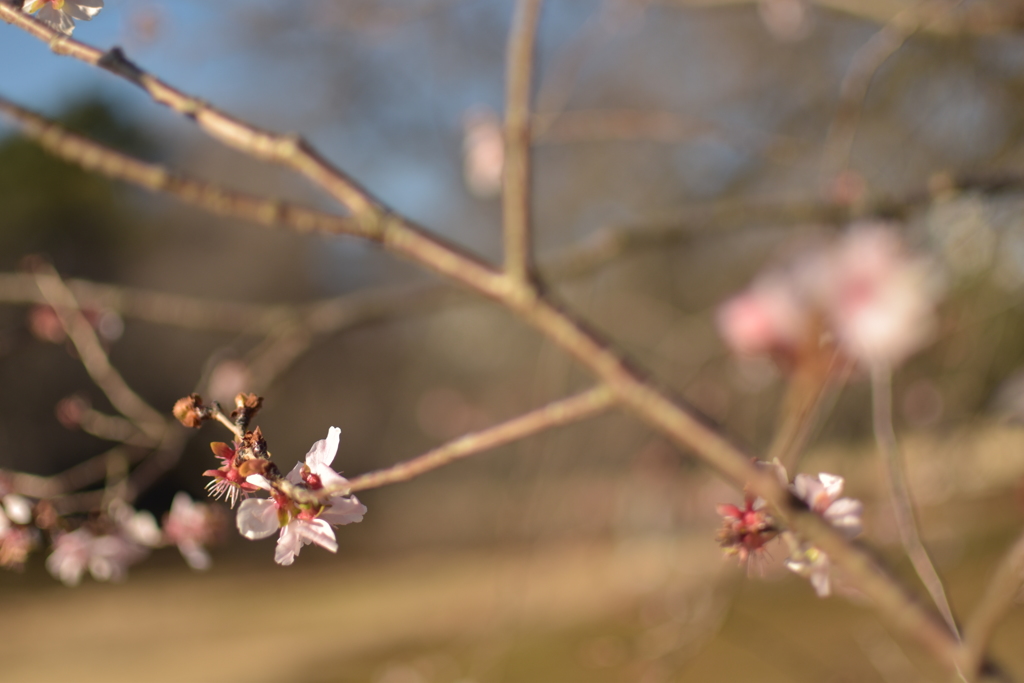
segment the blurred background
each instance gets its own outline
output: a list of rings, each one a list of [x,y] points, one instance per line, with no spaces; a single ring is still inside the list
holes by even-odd
[[[895,377],[896,416],[926,537],[958,611],[967,613],[1024,514],[1024,173],[1024,3],[821,0],[547,0],[539,39],[535,214],[542,270],[560,295],[753,453],[767,449],[785,383],[772,364],[729,356],[714,330],[714,308],[768,264],[864,215],[899,220],[911,244],[942,262],[949,292],[936,341]],[[70,590],[49,577],[38,552],[23,573],[0,573],[0,679],[21,680],[371,681],[377,683],[568,681],[914,681],[941,677],[915,646],[893,638],[854,595],[819,601],[806,582],[779,569],[783,547],[752,576],[719,558],[714,503],[741,500],[697,463],[630,417],[613,413],[454,464],[409,483],[359,494],[369,511],[363,523],[340,529],[337,558],[311,546],[291,568],[274,566],[272,544],[229,536],[206,574],[191,573],[173,550],[158,551],[119,586],[86,581]],[[336,468],[348,476],[383,467],[587,386],[589,379],[566,356],[501,310],[438,283],[413,266],[358,241],[276,232],[216,217],[67,166],[0,126],[0,468],[50,476],[111,447],[58,415],[66,398],[112,413],[60,331],[22,287],[25,257],[41,254],[84,293],[113,362],[131,386],[161,412],[191,390],[224,402],[245,389],[266,397],[258,423],[285,471],[332,425],[343,429]],[[99,48],[116,45],[161,79],[261,127],[299,132],[393,208],[492,260],[500,257],[500,139],[505,42],[513,6],[501,0],[108,1],[103,12],[74,36]],[[126,152],[225,185],[333,210],[332,204],[301,180],[219,146],[129,85],[0,26],[0,94]],[[866,382],[855,375],[815,434],[803,471],[841,473],[868,508],[866,539],[916,589],[879,485]],[[161,516],[178,489],[203,497],[202,470],[216,466],[207,445],[230,435],[207,423],[137,504]],[[1019,611],[1000,630],[992,652],[1010,672],[1024,676]]]

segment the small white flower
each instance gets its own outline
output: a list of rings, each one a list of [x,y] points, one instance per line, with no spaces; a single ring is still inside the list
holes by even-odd
[[[104,6],[104,0],[25,0],[22,9],[26,14],[37,14],[37,18],[57,30],[67,35],[71,35],[75,27],[75,20],[91,20]]]
[[[849,538],[856,537],[862,530],[863,503],[851,498],[839,497],[843,492],[844,481],[842,477],[826,473],[820,473],[815,477],[801,473],[795,477],[791,490],[794,495],[807,503],[808,507]],[[793,533],[785,532],[782,537],[790,549],[790,555],[785,564],[791,571],[810,580],[819,598],[830,595],[830,560],[826,554],[814,545],[800,541]]]
[[[794,495],[806,502],[811,509],[822,516],[833,526],[839,529],[850,539],[856,536],[862,531],[862,520],[863,506],[862,502],[851,498],[840,498],[845,480],[839,476],[820,472],[817,478],[802,473],[795,477],[792,489]]]
[[[239,533],[251,540],[265,538],[280,528],[274,561],[282,565],[291,565],[304,544],[314,543],[333,553],[339,549],[332,525],[342,525],[361,521],[367,509],[353,496],[333,494],[318,508],[300,507],[282,493],[263,475],[251,475],[245,480],[250,484],[271,492],[273,497],[268,499],[246,499],[239,507],[236,523]],[[298,462],[286,478],[291,484],[307,486],[313,492],[327,487],[343,491],[348,481],[330,467],[336,455],[340,439],[340,429],[331,427],[327,438],[314,443],[303,462]]]

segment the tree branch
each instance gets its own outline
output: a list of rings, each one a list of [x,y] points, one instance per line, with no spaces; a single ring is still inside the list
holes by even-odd
[[[58,274],[50,266],[40,266],[36,279],[39,290],[53,308],[63,328],[78,352],[81,363],[95,383],[107,397],[113,407],[130,421],[155,445],[162,439],[168,424],[167,420],[132,390],[113,366],[89,322],[82,313],[73,293],[66,287]]]
[[[988,583],[985,591],[966,623],[963,642],[964,658],[964,672],[970,679],[977,674],[982,662],[983,657],[996,627],[1010,609],[1019,604],[1018,599],[1022,584],[1024,584],[1024,533],[1016,541],[999,563],[994,575]]]
[[[531,93],[536,49],[535,45],[542,0],[518,0],[508,43],[507,54],[505,132],[505,148],[502,201],[505,254],[505,270],[515,282],[529,283],[532,277],[531,174]]]
[[[871,370],[873,415],[873,427],[892,501],[895,522],[904,548],[919,578],[931,596],[951,632],[959,639],[959,631],[939,575],[920,537],[911,495],[907,485],[899,448],[892,423],[891,371],[886,367],[875,366]]]
[[[406,481],[460,459],[532,436],[551,428],[565,425],[597,415],[614,405],[614,394],[603,386],[597,386],[574,396],[560,400],[484,430],[467,434],[415,458],[387,468],[358,476],[350,480],[345,490],[351,492],[376,488],[386,485]]]

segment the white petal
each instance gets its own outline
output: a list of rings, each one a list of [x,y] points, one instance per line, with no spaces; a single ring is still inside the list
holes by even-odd
[[[813,500],[822,489],[821,485],[817,479],[807,474],[799,474],[794,478],[793,487],[793,491],[796,496],[812,506]]]
[[[302,520],[298,520],[297,525],[297,530],[304,543],[315,543],[331,552],[336,552],[338,548],[334,532],[329,523],[321,519],[317,519],[312,521]]]
[[[236,519],[236,525],[240,533],[246,538],[252,540],[264,538],[270,535],[280,527],[277,514],[277,507],[273,500],[251,498],[243,501],[239,507]]]
[[[841,498],[831,504],[823,515],[829,523],[843,531],[850,538],[857,536],[862,530],[863,505],[861,501],[850,498]]]
[[[4,537],[10,529],[11,523],[5,513],[0,508],[0,538]]]
[[[810,581],[818,597],[828,597],[830,594],[830,581],[828,568],[826,564],[824,567],[817,568],[810,574]]]
[[[819,473],[818,477],[826,492],[830,499],[834,500],[842,493],[844,482],[843,477],[826,473]]]
[[[53,9],[52,5],[49,4],[40,10],[36,16],[40,20],[57,30],[67,35],[71,35],[75,26],[73,19],[63,12]]]
[[[211,565],[211,559],[209,555],[203,547],[193,542],[183,542],[178,546],[181,553],[190,567],[196,570],[207,570]]]
[[[257,474],[246,476],[246,482],[265,490],[271,490],[271,484],[263,475]]]
[[[123,526],[124,532],[129,538],[143,545],[153,547],[160,545],[162,539],[162,535],[158,525],[153,515],[147,511],[140,511],[128,518]]]
[[[336,427],[330,427],[327,439],[315,442],[305,457],[306,464],[312,469],[317,465],[329,466],[333,461],[337,452],[340,440],[340,429]]]
[[[303,466],[303,462],[297,462],[291,471],[286,475],[286,479],[290,482],[294,484],[298,484],[302,482],[301,471]]]
[[[277,543],[275,551],[275,562],[283,566],[291,565],[301,549],[303,542],[298,532],[299,520],[294,520],[283,528]]]
[[[312,473],[319,477],[323,486],[329,488],[333,491],[345,491],[347,486],[347,480],[328,466],[319,466],[315,468],[311,468]]]
[[[25,498],[16,494],[9,494],[3,497],[3,505],[9,519],[18,524],[29,524],[32,520],[32,507],[30,502]]]
[[[354,497],[339,497],[331,498],[331,507],[326,509],[320,514],[319,519],[323,520],[334,525],[343,525],[362,521],[363,517],[368,509]]]
[[[90,20],[100,12],[104,6],[103,0],[77,0],[74,2],[66,2],[63,10],[76,19]]]

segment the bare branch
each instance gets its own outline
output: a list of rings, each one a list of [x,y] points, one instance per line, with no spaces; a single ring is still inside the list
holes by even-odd
[[[291,168],[322,188],[350,211],[352,219],[350,234],[358,235],[466,285],[487,296],[496,298],[508,288],[508,281],[491,267],[459,247],[395,214],[339,169],[335,167],[299,136],[292,134],[276,134],[250,125],[174,88],[135,65],[117,48],[104,52],[63,35],[34,18],[7,4],[0,3],[0,18],[47,42],[53,53],[69,56],[104,69],[141,88],[156,102],[166,106],[195,122],[203,131],[221,143],[259,159]]]
[[[780,412],[782,419],[777,428],[765,459],[769,462],[779,461],[788,472],[794,471],[820,417],[828,412],[827,406],[849,378],[853,365],[842,358],[840,354],[833,352],[824,364],[818,363],[813,367],[800,367],[790,379]]]
[[[614,395],[605,386],[597,386],[574,396],[560,400],[489,428],[462,436],[411,460],[399,463],[391,467],[358,476],[349,481],[345,491],[354,492],[406,481],[460,459],[532,436],[552,428],[565,425],[597,415],[614,405]]]
[[[143,162],[82,137],[34,113],[0,97],[0,114],[16,124],[22,132],[54,155],[106,176],[135,184],[152,191],[170,194],[184,203],[200,207],[212,213],[241,219],[268,226],[285,227],[300,233],[313,231],[331,234],[360,234],[360,228],[350,219],[284,202],[233,191],[211,183],[196,180],[174,173],[159,165]]]
[[[529,283],[532,275],[531,174],[531,93],[533,82],[536,37],[542,0],[518,0],[509,39],[507,53],[505,132],[505,153],[502,200],[505,253],[505,270],[512,279],[520,283]]]
[[[999,563],[993,576],[987,584],[985,591],[965,625],[963,645],[964,655],[964,672],[971,680],[978,672],[986,650],[997,625],[1011,608],[1018,604],[1018,598],[1024,579],[1024,533],[1016,541]]]
[[[889,486],[895,521],[905,550],[918,576],[934,601],[952,633],[959,639],[959,631],[941,580],[921,539],[913,507],[912,497],[906,482],[901,455],[892,423],[891,371],[886,367],[874,366],[871,371],[874,433],[884,467],[885,477]]]
[[[841,83],[838,107],[827,132],[823,148],[822,160],[823,176],[827,182],[847,169],[865,98],[871,82],[879,68],[902,47],[906,40],[937,16],[960,4],[961,0],[923,0],[899,12],[884,24],[854,55]]]
[[[36,274],[38,288],[49,304],[53,307],[62,326],[78,352],[82,364],[95,383],[104,393],[114,408],[136,425],[139,430],[155,443],[162,439],[167,427],[167,420],[132,390],[113,366],[89,322],[82,313],[74,295],[52,268],[47,267]]]

